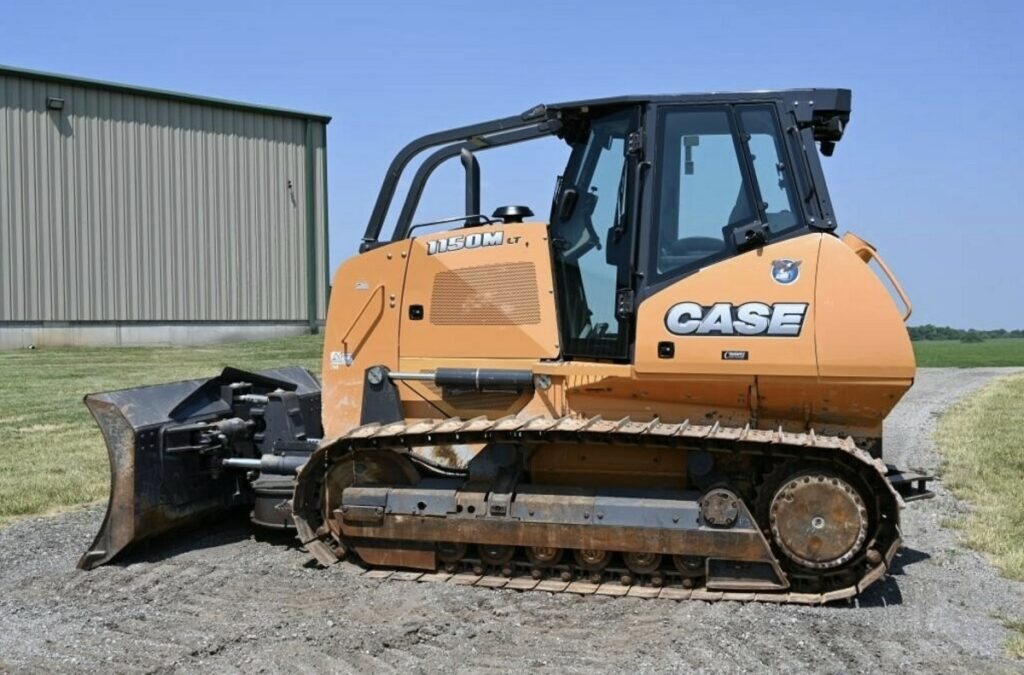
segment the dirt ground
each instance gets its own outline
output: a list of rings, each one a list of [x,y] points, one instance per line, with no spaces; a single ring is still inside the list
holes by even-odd
[[[85,573],[74,569],[74,562],[90,541],[103,515],[98,508],[17,523],[0,531],[0,670],[231,671],[479,672],[530,668],[552,672],[701,670],[706,671],[1024,671],[1024,662],[1007,660],[1002,649],[1005,631],[996,617],[1024,615],[1024,585],[1001,579],[980,555],[957,546],[955,533],[942,527],[942,520],[965,509],[939,485],[937,499],[913,504],[904,512],[905,549],[897,556],[893,574],[853,604],[817,608],[763,604],[682,602],[562,595],[365,579],[346,563],[323,571],[309,566],[309,556],[283,539],[254,538],[242,517],[209,530],[165,539],[116,564]],[[886,458],[902,465],[934,469],[938,462],[929,439],[937,415],[953,401],[1004,371],[996,369],[927,370],[887,422]]]

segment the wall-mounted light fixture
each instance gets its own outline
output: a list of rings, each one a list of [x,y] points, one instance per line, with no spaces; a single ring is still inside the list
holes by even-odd
[[[66,101],[62,98],[56,97],[52,97],[47,97],[46,105],[49,110],[56,110],[58,111],[63,110]]]

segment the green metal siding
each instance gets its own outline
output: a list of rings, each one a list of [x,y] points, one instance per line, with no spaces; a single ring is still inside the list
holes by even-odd
[[[327,118],[265,109],[118,86],[105,86],[52,76],[36,78],[0,69],[0,322],[36,322],[309,321],[308,280],[312,278],[317,322],[325,316],[326,201],[322,171]],[[47,110],[47,97],[64,98],[64,110]],[[307,157],[306,124],[310,127],[312,157]]]

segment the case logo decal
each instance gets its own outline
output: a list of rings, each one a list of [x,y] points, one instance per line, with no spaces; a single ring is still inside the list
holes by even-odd
[[[773,280],[780,284],[787,285],[796,281],[799,276],[799,267],[802,261],[787,259],[772,260],[771,275]]]
[[[692,302],[680,302],[671,307],[665,317],[666,328],[671,333],[682,336],[722,336],[727,335],[785,337],[799,337],[809,307],[809,303],[776,303],[771,305],[760,302],[749,302],[738,305],[726,302],[716,303],[708,307]]]
[[[497,246],[504,243],[504,231],[495,231],[493,232],[474,233],[467,235],[459,235],[433,240],[427,242],[428,255],[450,252],[466,249],[472,249],[482,247]]]

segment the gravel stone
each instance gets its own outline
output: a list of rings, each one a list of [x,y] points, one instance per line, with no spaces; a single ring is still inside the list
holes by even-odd
[[[208,528],[161,538],[113,564],[85,573],[73,567],[98,528],[104,511],[94,506],[58,516],[24,520],[0,531],[0,671],[93,671],[426,672],[530,669],[554,673],[712,671],[792,672],[1024,671],[1024,664],[1007,658],[1002,648],[1006,633],[996,616],[1022,616],[1024,585],[1001,578],[982,556],[958,545],[957,534],[943,527],[944,520],[965,510],[939,483],[936,499],[912,504],[904,511],[905,548],[896,557],[893,573],[852,604],[820,608],[758,604],[646,601],[633,598],[586,597],[364,579],[347,562],[322,571],[287,537],[253,534],[242,512]],[[955,401],[1008,369],[926,369],[886,423],[886,460],[934,471],[939,462],[930,439],[937,415]]]

